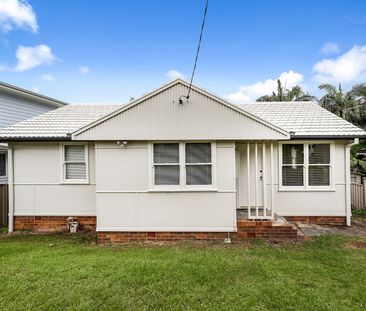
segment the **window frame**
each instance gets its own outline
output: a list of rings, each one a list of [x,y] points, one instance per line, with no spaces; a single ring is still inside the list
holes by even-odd
[[[278,158],[279,168],[279,191],[335,191],[333,181],[334,145],[334,141],[289,141],[287,142],[279,142]],[[282,161],[283,149],[283,145],[291,145],[294,144],[299,144],[303,145],[304,151],[303,171],[304,181],[304,186],[284,186],[282,183],[282,167],[287,165],[283,165]],[[309,164],[309,146],[313,144],[325,144],[330,145],[330,164]],[[309,186],[309,166],[329,166],[329,185],[325,186],[324,185],[318,186]]]
[[[0,152],[0,154],[4,154],[5,156],[5,175],[0,175],[0,178],[7,178],[8,176],[8,154],[7,150],[3,149],[5,150],[1,149]]]
[[[148,191],[155,192],[160,192],[201,191],[217,191],[216,176],[216,142],[210,141],[153,141],[148,144],[149,153],[149,166],[148,170],[149,174],[149,187]],[[193,144],[196,143],[210,143],[211,147],[211,163],[205,163],[201,165],[211,165],[211,176],[212,180],[211,184],[207,185],[186,185],[186,156],[185,152],[186,148],[186,144]],[[154,144],[160,144],[160,143],[164,144],[165,143],[169,144],[170,143],[179,145],[179,173],[180,173],[178,185],[155,185],[155,176],[154,169],[155,165],[160,165],[160,163],[154,163]]]
[[[66,142],[68,143],[60,143],[61,174],[61,184],[89,184],[89,150],[88,143],[70,142]],[[71,162],[72,163],[85,163],[86,169],[86,178],[84,179],[67,179],[66,176],[66,164],[70,162],[65,161],[65,147],[67,146],[84,146],[85,160],[85,162]]]

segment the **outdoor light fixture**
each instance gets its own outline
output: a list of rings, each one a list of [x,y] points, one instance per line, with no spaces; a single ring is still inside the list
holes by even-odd
[[[116,142],[119,146],[124,147],[125,147],[129,144],[128,143],[127,141],[123,141],[119,140]]]

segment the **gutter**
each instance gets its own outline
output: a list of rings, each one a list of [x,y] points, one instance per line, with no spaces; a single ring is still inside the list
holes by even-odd
[[[341,135],[297,135],[291,134],[291,139],[295,140],[296,139],[354,139],[355,137],[360,138],[366,138],[366,134],[364,135]]]
[[[61,137],[13,137],[1,138],[0,136],[0,142],[10,142],[29,141],[33,142],[42,141],[69,141],[71,140],[71,136],[67,135],[69,136]]]
[[[346,222],[347,226],[351,226],[351,218],[352,214],[351,207],[351,189],[350,158],[350,148],[354,145],[358,144],[359,142],[359,138],[354,138],[353,142],[350,143],[345,145],[345,169],[346,185],[345,189],[346,203]]]

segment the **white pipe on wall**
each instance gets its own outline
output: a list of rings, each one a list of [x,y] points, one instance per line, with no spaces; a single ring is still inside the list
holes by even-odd
[[[356,138],[355,138],[353,142],[345,145],[345,169],[346,185],[345,189],[346,195],[346,222],[347,226],[351,226],[351,217],[352,213],[351,208],[351,192],[350,188],[351,186],[350,167],[350,148],[354,145],[358,144],[360,139]]]
[[[8,197],[9,210],[8,215],[9,218],[8,223],[8,231],[9,233],[13,232],[14,228],[14,189],[13,158],[13,147],[9,146],[8,149]]]

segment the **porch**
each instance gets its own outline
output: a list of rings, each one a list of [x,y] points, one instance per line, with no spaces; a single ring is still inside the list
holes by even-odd
[[[243,219],[260,220],[276,220],[275,209],[275,202],[274,198],[275,186],[278,184],[276,171],[278,160],[277,154],[275,154],[275,149],[277,152],[277,143],[270,141],[249,141],[245,142],[240,142],[236,143],[236,186],[237,196],[236,200],[237,216],[238,221]]]

